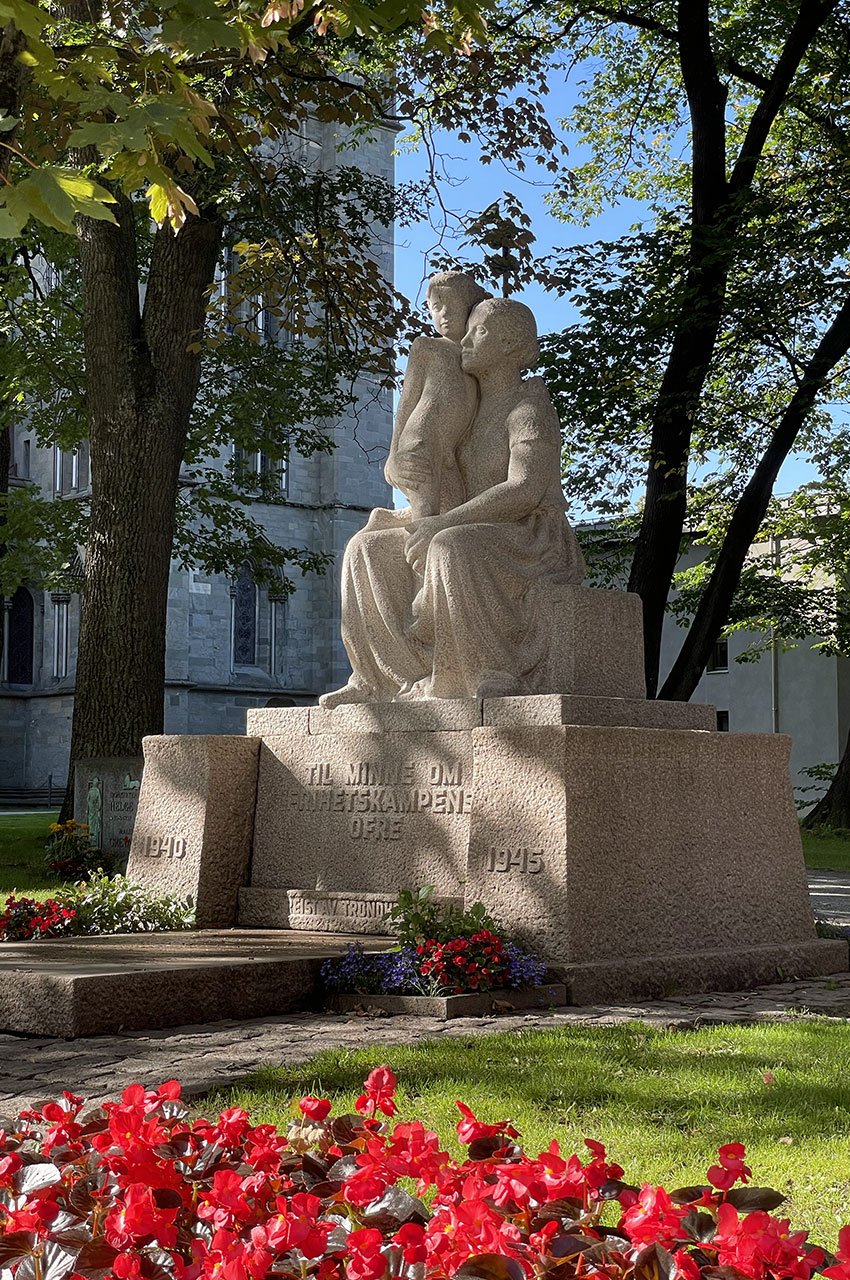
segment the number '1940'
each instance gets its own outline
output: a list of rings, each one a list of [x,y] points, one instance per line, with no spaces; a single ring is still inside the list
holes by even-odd
[[[543,870],[542,851],[533,851],[523,848],[501,850],[491,847],[488,852],[487,859],[487,871],[505,872],[516,870],[527,873],[537,873]]]
[[[145,840],[144,852],[147,857],[154,858],[165,858],[182,859],[186,853],[186,840],[179,837],[163,837],[147,836]]]

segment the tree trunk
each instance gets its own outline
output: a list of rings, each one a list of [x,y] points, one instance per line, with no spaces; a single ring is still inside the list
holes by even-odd
[[[687,507],[687,472],[693,423],[717,339],[726,289],[730,228],[723,228],[723,210],[726,197],[725,117],[726,89],[720,82],[712,48],[708,0],[678,0],[678,34],[681,66],[688,100],[693,136],[690,257],[685,294],[670,355],[653,415],[644,512],[629,581],[629,590],[641,595],[643,606],[647,697],[656,696],[662,627],[669,588],[679,554]]]
[[[20,101],[24,86],[30,74],[29,69],[18,59],[26,46],[25,36],[11,22],[0,29],[0,110],[3,114],[17,118],[20,110]],[[14,417],[13,406],[10,402],[4,378],[0,374],[0,498],[4,498],[9,492],[9,473],[12,456],[12,424]],[[5,556],[7,549],[4,533],[7,521],[4,507],[0,504],[0,561]],[[0,174],[4,175],[8,172],[12,153],[6,148],[0,148]],[[5,336],[0,336],[0,369],[10,353],[9,344]],[[4,636],[2,622],[2,597],[0,597],[0,667],[2,667]],[[0,277],[0,286],[5,280],[7,258],[4,254]],[[15,130],[3,135],[3,141],[12,142]]]
[[[824,335],[779,423],[767,448],[737,504],[719,552],[717,561],[680,651],[659,695],[663,699],[688,701],[701,677],[721,629],[725,625],[747,555],[765,515],[779,470],[790,452],[818,395],[823,392],[830,373],[850,350],[850,301],[849,297]]]
[[[712,49],[709,0],[677,0],[677,24],[680,60],[691,120],[693,141],[690,261],[686,291],[662,385],[653,414],[645,506],[628,587],[641,596],[643,604],[647,696],[655,698],[658,683],[661,637],[668,594],[680,551],[687,510],[687,473],[693,424],[714,351],[724,308],[728,267],[741,219],[746,216],[741,197],[750,187],[770,131],[804,55],[839,0],[802,0],[780,55],[753,114],[728,183],[726,177],[725,87],[720,81]]]
[[[818,802],[803,821],[802,825],[806,828],[825,826],[840,828],[850,828],[850,733],[836,774],[827,792]]]
[[[130,200],[120,194],[115,207],[118,226],[82,218],[79,225],[84,296],[86,369],[92,489],[90,532],[86,555],[68,786],[61,817],[72,813],[74,761],[87,756],[140,755],[143,736],[163,730],[167,602],[178,480],[190,415],[200,379],[200,353],[187,350],[203,331],[207,291],[212,283],[221,240],[222,222],[217,215],[190,217],[176,235],[167,225],[156,233],[143,313],[140,309],[134,213]]]

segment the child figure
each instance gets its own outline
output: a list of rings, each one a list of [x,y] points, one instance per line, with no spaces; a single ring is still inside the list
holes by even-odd
[[[461,343],[472,308],[492,296],[466,274],[449,271],[430,278],[426,300],[439,337],[421,336],[413,342],[397,411],[391,447],[385,470],[386,479],[404,492],[410,503],[410,518],[416,519],[439,514],[463,503],[465,496],[455,457],[456,447],[471,425],[477,407],[478,383],[461,369]]]

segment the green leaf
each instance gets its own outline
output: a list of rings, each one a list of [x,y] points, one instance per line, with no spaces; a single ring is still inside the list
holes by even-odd
[[[38,6],[28,3],[28,0],[0,0],[0,24],[4,25],[11,21],[27,36],[33,38],[39,37],[48,20],[48,14]]]
[[[216,48],[240,48],[241,42],[239,34],[223,20],[205,15],[200,15],[192,18],[182,19],[170,19],[162,24],[162,40],[193,56],[198,56]]]
[[[74,233],[74,217],[79,213],[98,220],[115,222],[114,216],[105,205],[115,202],[110,193],[91,180],[74,171],[52,166],[43,166],[16,184],[5,188],[2,194],[6,215],[0,222],[0,236],[18,235],[30,217],[62,232]]]
[[[29,216],[28,212],[16,210],[12,211],[0,205],[0,239],[14,239],[18,237]],[[0,199],[5,198],[0,194]]]
[[[116,203],[116,198],[106,189],[91,179],[73,171],[56,169],[54,173],[56,182],[71,202],[76,212],[98,220],[108,221],[115,223],[115,216],[104,206]]]
[[[151,217],[159,226],[167,219],[169,203],[168,193],[161,184],[151,184],[148,193]]]

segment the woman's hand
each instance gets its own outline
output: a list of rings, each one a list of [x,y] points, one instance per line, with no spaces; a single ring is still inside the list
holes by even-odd
[[[408,525],[409,535],[405,543],[404,552],[406,560],[415,573],[423,577],[430,542],[435,535],[447,527],[442,518],[438,516],[428,516],[412,522]]]

